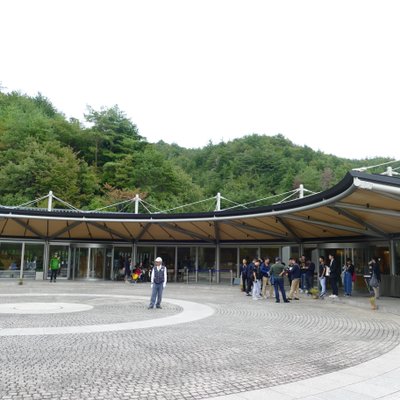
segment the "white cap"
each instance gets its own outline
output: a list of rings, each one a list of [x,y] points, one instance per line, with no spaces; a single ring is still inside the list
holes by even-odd
[[[162,258],[160,257],[158,257],[154,260],[157,262],[162,262]]]

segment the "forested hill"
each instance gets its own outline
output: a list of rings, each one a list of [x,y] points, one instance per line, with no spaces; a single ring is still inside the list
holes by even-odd
[[[0,205],[19,205],[44,196],[51,190],[60,198],[80,209],[98,209],[118,202],[122,204],[107,210],[132,211],[133,205],[124,201],[133,198],[138,192],[151,212],[163,210],[215,196],[218,191],[225,197],[239,203],[289,191],[302,183],[310,190],[319,191],[331,186],[341,179],[353,167],[377,164],[389,159],[348,160],[314,151],[310,148],[297,146],[280,135],[272,136],[252,135],[226,143],[210,144],[200,149],[188,149],[162,142],[155,144],[148,143],[139,133],[139,129],[117,106],[99,110],[88,108],[85,125],[75,119],[68,120],[41,94],[31,97],[16,92],[0,94]],[[210,210],[211,204],[204,203],[180,211]],[[45,200],[31,206],[45,206]],[[56,207],[64,207],[58,202]]]
[[[281,135],[269,136],[253,134],[227,143],[211,144],[201,149],[186,149],[174,144],[170,145],[162,142],[157,143],[156,147],[166,158],[182,168],[192,179],[195,184],[202,188],[207,196],[212,196],[219,192],[228,199],[241,203],[284,193],[298,188],[301,183],[309,190],[315,192],[324,190],[332,186],[343,178],[347,172],[353,168],[369,165],[375,165],[388,160],[381,158],[358,160],[350,160],[312,150],[309,146],[297,146]],[[268,204],[282,200],[283,197],[269,200],[261,204]]]

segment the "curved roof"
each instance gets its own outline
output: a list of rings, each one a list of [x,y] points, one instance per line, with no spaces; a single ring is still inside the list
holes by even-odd
[[[370,238],[389,238],[400,233],[400,179],[396,178],[351,171],[335,186],[323,192],[288,202],[274,205],[243,210],[232,210],[203,213],[169,214],[141,214],[68,211],[61,210],[47,211],[40,209],[21,209],[9,207],[0,207],[0,237],[54,240],[150,242],[196,242],[209,243],[246,242],[301,242],[313,240],[350,240]]]

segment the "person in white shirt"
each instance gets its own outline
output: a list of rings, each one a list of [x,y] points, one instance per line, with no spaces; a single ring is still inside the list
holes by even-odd
[[[162,258],[158,256],[155,260],[155,265],[151,272],[151,284],[152,292],[151,297],[150,304],[148,308],[151,309],[155,307],[161,309],[162,294],[167,282],[167,268],[162,265]]]

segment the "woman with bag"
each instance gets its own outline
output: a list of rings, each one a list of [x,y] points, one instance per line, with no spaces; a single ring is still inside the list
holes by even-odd
[[[379,299],[379,286],[381,279],[380,271],[380,267],[378,262],[378,258],[374,256],[368,264],[369,264],[369,268],[371,272],[371,277],[369,282],[369,286],[373,288],[374,294],[375,299]]]

